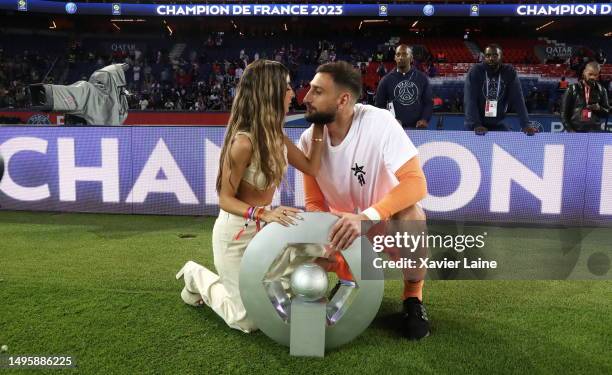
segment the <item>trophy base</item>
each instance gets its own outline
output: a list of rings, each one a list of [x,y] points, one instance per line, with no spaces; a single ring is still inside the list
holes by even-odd
[[[324,357],[325,349],[326,319],[326,301],[325,297],[318,301],[304,301],[298,298],[293,298],[291,305],[290,347],[290,355],[295,356],[318,357]]]

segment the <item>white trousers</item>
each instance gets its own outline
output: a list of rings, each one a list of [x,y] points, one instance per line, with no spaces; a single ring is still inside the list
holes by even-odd
[[[240,264],[245,250],[249,243],[256,233],[255,223],[251,222],[236,241],[235,237],[237,233],[244,228],[244,218],[221,210],[213,228],[213,251],[216,274],[201,265],[189,260],[177,275],[177,278],[184,277],[185,285],[181,295],[185,303],[197,306],[200,299],[223,319],[229,327],[249,333],[257,329],[256,325],[248,318],[240,296],[239,283]],[[285,289],[289,287],[288,280],[293,269],[298,265],[323,254],[324,250],[319,246],[308,246],[286,249],[273,264],[266,275],[265,280],[281,280]]]
[[[243,231],[238,240],[235,239],[236,235],[244,226],[245,219],[221,210],[213,228],[213,246],[214,264],[218,275],[193,261],[187,262],[176,278],[184,276],[185,288],[181,294],[184,301],[189,304],[195,305],[197,300],[201,299],[232,328],[247,332],[256,330],[254,323],[247,318],[245,309],[240,298],[239,283],[240,264],[246,247],[256,232],[256,225],[251,222],[247,228]]]

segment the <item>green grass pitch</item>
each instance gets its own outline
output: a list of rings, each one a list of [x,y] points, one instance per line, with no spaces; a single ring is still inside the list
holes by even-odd
[[[324,359],[292,358],[288,349],[275,343],[260,332],[246,335],[229,328],[208,308],[197,309],[183,304],[179,295],[183,285],[173,277],[185,261],[193,259],[213,269],[211,234],[214,218],[187,217],[36,213],[0,211],[0,344],[9,345],[8,355],[73,355],[78,368],[67,372],[85,374],[298,374],[349,373],[382,374],[514,373],[527,374],[612,374],[612,281],[427,281],[425,291],[425,300],[432,323],[432,336],[419,342],[404,341],[393,329],[389,316],[399,310],[401,281],[386,281],[384,300],[376,320],[358,339],[343,347],[327,352]],[[54,373],[58,370],[27,370],[34,374]],[[24,373],[28,371],[0,369],[0,373]]]

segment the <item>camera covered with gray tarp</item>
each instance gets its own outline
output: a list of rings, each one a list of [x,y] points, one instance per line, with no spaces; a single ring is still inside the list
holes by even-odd
[[[125,72],[130,66],[126,64],[112,64],[96,71],[90,76],[89,81],[78,81],[68,86],[48,84],[36,84],[30,85],[30,91],[32,103],[32,109],[43,111],[56,111],[79,117],[88,125],[122,125],[128,116],[128,107]]]

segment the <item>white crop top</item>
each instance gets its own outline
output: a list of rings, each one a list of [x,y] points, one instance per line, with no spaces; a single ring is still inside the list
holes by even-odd
[[[261,170],[259,163],[260,161],[253,155],[250,162],[248,167],[245,170],[241,179],[254,187],[259,190],[265,190],[266,185],[267,181],[265,176]],[[248,137],[254,148],[254,143],[250,133],[242,131],[238,131],[235,135],[244,135]],[[288,163],[287,156],[287,148],[284,144],[284,150],[285,162]],[[286,173],[286,166],[283,174]]]

